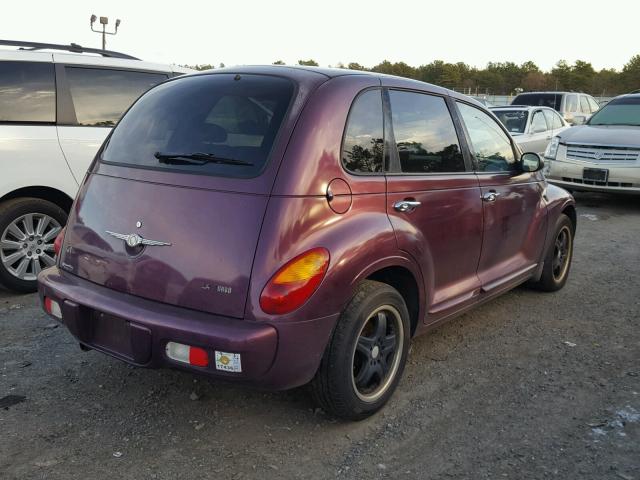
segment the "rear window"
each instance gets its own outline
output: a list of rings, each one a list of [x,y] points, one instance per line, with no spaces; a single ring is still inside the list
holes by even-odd
[[[39,63],[6,61],[0,63],[0,122],[35,122],[52,123],[56,121],[55,100],[55,86],[54,67],[52,63]]]
[[[240,177],[255,177],[264,167],[293,95],[294,87],[290,81],[282,78],[258,75],[214,74],[181,78],[156,87],[140,98],[118,124],[102,154],[102,161],[136,167],[179,171],[187,173]]]
[[[521,94],[515,97],[511,104],[514,105],[539,106],[544,106],[552,108],[559,111],[561,106],[562,94],[538,93],[529,93],[525,94]]]
[[[492,113],[497,117],[510,133],[524,133],[526,128],[528,117],[528,111],[524,110],[514,110],[492,109]]]

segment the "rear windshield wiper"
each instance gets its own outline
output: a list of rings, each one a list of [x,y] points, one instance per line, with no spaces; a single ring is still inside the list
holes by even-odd
[[[220,157],[210,153],[199,152],[187,153],[169,153],[157,152],[154,155],[161,163],[172,164],[205,165],[203,164],[212,163],[246,166],[253,166],[254,164],[246,161]]]

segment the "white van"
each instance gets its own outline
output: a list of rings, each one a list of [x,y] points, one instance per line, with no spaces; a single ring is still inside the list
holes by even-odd
[[[65,224],[73,199],[89,165],[101,144],[124,112],[139,96],[151,87],[174,76],[191,72],[186,68],[144,62],[123,53],[82,48],[74,43],[68,46],[28,42],[0,41],[0,45],[21,48],[0,50],[0,280],[5,286],[18,291],[36,291],[36,276],[41,269],[54,264],[53,243],[57,234]]]

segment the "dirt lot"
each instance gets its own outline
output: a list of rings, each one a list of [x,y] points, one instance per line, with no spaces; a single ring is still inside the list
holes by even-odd
[[[400,388],[384,412],[361,423],[341,423],[314,409],[305,388],[283,393],[268,393],[217,383],[180,372],[137,369],[95,352],[82,353],[70,335],[42,314],[35,295],[17,296],[0,290],[0,397],[24,395],[24,401],[0,410],[0,477],[4,479],[226,478],[472,478],[640,479],[640,199],[579,194],[579,224],[573,268],[566,289],[555,294],[543,294],[520,288],[416,340]]]

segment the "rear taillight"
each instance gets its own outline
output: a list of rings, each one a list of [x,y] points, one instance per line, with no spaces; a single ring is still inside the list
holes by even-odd
[[[321,248],[314,248],[294,258],[277,271],[264,288],[260,297],[260,306],[265,313],[272,314],[286,314],[298,308],[307,301],[319,286],[328,268],[330,257],[328,250]]]
[[[54,244],[54,252],[56,256],[60,256],[59,255],[61,251],[65,233],[66,229],[66,227],[64,227],[60,232],[55,239]]]
[[[209,365],[209,360],[207,351],[201,348],[184,344],[173,342],[168,342],[165,349],[167,356],[174,360],[191,365],[201,367],[205,367]]]

